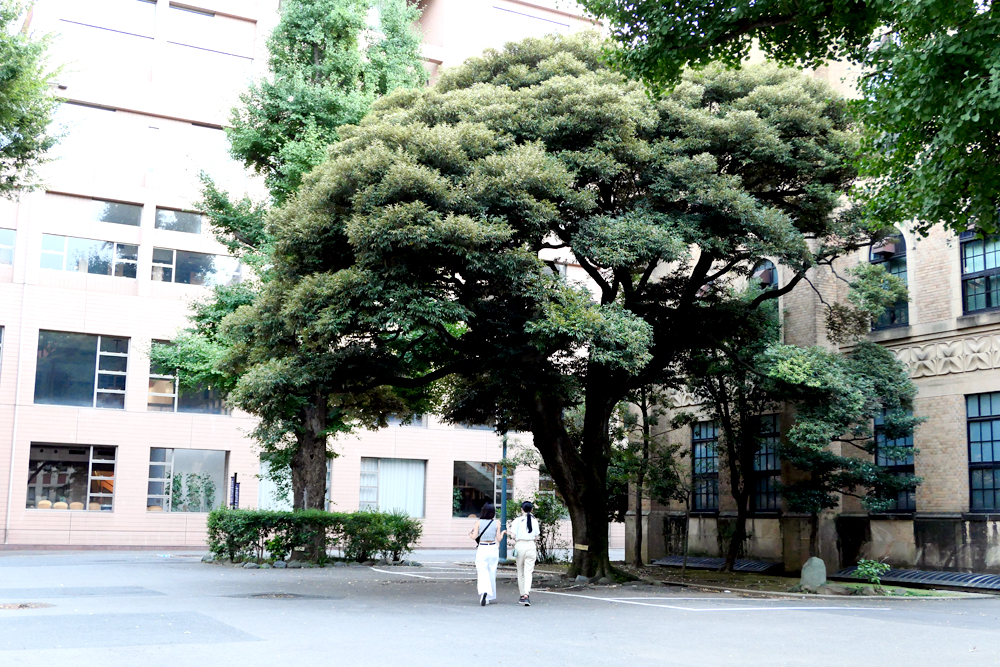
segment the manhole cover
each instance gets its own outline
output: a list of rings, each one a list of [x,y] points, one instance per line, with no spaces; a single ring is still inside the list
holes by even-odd
[[[44,603],[0,603],[0,610],[7,610],[30,609],[53,607],[55,605]]]

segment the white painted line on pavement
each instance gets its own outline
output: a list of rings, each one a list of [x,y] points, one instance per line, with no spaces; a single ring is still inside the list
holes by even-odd
[[[737,611],[803,611],[826,610],[889,610],[890,608],[869,607],[811,606],[792,607],[786,606],[756,607],[736,607],[696,608],[671,605],[655,604],[640,602],[635,598],[612,598],[548,591],[538,590],[534,592],[580,598],[607,602],[669,609],[694,612]]]

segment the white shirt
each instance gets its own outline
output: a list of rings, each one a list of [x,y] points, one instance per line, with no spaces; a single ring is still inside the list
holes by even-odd
[[[534,541],[539,534],[539,526],[537,518],[532,515],[532,530],[528,532],[527,523],[527,515],[522,515],[513,521],[511,528],[509,532],[513,537],[515,541],[529,540]]]

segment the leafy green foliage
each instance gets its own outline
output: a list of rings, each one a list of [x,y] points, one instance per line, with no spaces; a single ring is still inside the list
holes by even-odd
[[[891,566],[881,561],[866,559],[859,559],[857,565],[855,576],[862,578],[877,587],[881,587],[881,577],[891,569]]]
[[[998,230],[1000,155],[997,141],[1000,82],[1000,18],[993,3],[973,0],[923,0],[915,3],[890,0],[825,0],[810,2],[740,0],[721,4],[687,0],[666,4],[652,0],[582,0],[582,5],[611,22],[611,33],[620,47],[610,55],[615,62],[662,92],[680,80],[685,66],[701,67],[715,61],[738,68],[755,43],[773,61],[816,67],[828,60],[847,58],[859,64],[857,116],[864,128],[860,163],[870,216],[880,224],[916,221],[923,230],[942,221],[960,232],[971,224],[988,233]]]
[[[400,87],[422,86],[428,80],[419,55],[420,35],[412,28],[420,14],[415,5],[403,0],[288,0],[282,4],[281,19],[268,40],[270,77],[254,82],[241,97],[241,105],[233,111],[229,133],[232,154],[262,175],[275,201],[283,201],[295,191],[304,175],[324,158],[328,146],[338,139],[337,127],[359,121],[376,98]],[[378,25],[368,26],[369,11],[376,10],[379,17]]]
[[[532,429],[534,441],[578,522],[586,514],[590,552],[576,552],[606,572],[606,494],[612,414],[631,389],[668,379],[684,353],[740,327],[745,315],[793,288],[808,269],[871,241],[855,215],[833,215],[855,174],[849,159],[855,149],[844,102],[822,83],[773,66],[688,73],[670,96],[657,100],[601,63],[601,43],[594,35],[525,40],[445,73],[435,89],[398,91],[378,102],[358,126],[342,127],[327,161],[308,174],[299,193],[268,219],[275,238],[274,274],[257,306],[230,319],[234,339],[257,337],[266,357],[248,349],[233,354],[265,369],[279,361],[290,335],[343,386],[412,388],[448,377],[439,407],[446,418],[458,422],[497,423],[499,430]],[[765,257],[790,268],[789,284],[734,307],[731,287]],[[588,276],[590,290],[559,275],[552,252],[570,252]],[[268,322],[290,322],[279,335]],[[283,396],[278,386],[260,395]],[[238,332],[243,326],[260,329],[251,335]],[[569,422],[579,408],[579,429]]]
[[[58,136],[52,133],[50,125],[59,102],[50,90],[56,71],[48,67],[45,57],[50,38],[29,33],[26,21],[31,9],[18,0],[0,0],[0,197],[13,198],[22,192],[39,186],[37,168],[47,160],[45,155],[57,142]]]
[[[887,350],[873,343],[858,342],[849,354],[840,354],[817,347],[804,348],[779,344],[766,351],[759,360],[760,366],[782,400],[795,406],[795,421],[782,438],[781,458],[810,475],[783,487],[781,491],[790,511],[817,513],[823,509],[835,507],[841,493],[858,496],[869,510],[877,511],[887,506],[901,491],[914,489],[922,480],[917,477],[896,477],[875,464],[876,442],[873,421],[884,416],[885,437],[891,441],[909,435],[922,420],[912,415],[912,403],[917,391],[902,364]],[[905,458],[909,452],[897,447],[884,447],[882,453],[889,458]]]
[[[243,560],[285,560],[299,547],[306,547],[315,543],[318,535],[324,536],[326,544],[341,550],[346,558],[360,562],[379,556],[397,561],[414,549],[422,534],[422,523],[401,512],[377,512],[333,513],[315,509],[291,512],[219,508],[211,512],[208,518],[208,534],[209,548],[217,558],[228,558],[235,562]]]

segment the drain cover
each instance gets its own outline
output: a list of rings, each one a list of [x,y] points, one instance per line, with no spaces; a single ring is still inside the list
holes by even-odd
[[[44,603],[0,603],[0,610],[10,610],[29,609],[53,607],[55,605]]]
[[[254,599],[293,599],[302,598],[303,596],[295,594],[283,593],[261,593],[248,596]]]

